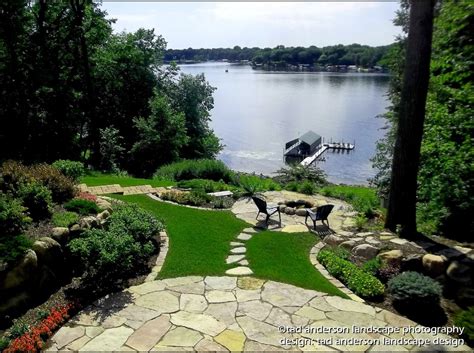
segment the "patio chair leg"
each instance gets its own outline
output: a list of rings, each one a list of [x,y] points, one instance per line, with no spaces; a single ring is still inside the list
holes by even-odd
[[[315,231],[316,229],[316,221],[313,221],[313,227]]]
[[[268,223],[270,216],[271,215],[267,215],[265,222],[265,223],[269,224]]]
[[[260,211],[259,211],[256,217],[257,220],[260,213]]]
[[[281,215],[280,211],[278,211],[279,219],[280,227],[281,225]]]

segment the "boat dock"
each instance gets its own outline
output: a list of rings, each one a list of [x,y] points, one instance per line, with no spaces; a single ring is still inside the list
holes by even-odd
[[[304,166],[306,166],[310,165],[320,157],[323,153],[329,149],[340,150],[352,150],[355,148],[355,144],[347,143],[340,143],[334,142],[332,143],[325,143],[321,144],[319,148],[315,151],[315,153],[308,157],[302,160],[300,164]]]

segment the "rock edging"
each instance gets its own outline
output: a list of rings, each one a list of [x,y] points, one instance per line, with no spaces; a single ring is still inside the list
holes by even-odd
[[[155,266],[152,269],[150,274],[146,277],[145,282],[150,282],[155,281],[157,276],[161,270],[165,260],[167,254],[169,249],[169,245],[168,236],[166,232],[167,231],[161,231],[160,234],[160,251],[157,258],[155,262]]]
[[[341,282],[330,274],[322,264],[321,265],[317,259],[318,252],[326,245],[323,241],[319,241],[310,251],[310,255],[309,256],[311,264],[315,266],[315,267],[329,282],[335,286],[350,298],[355,301],[362,303],[365,303],[365,301],[354,293]]]

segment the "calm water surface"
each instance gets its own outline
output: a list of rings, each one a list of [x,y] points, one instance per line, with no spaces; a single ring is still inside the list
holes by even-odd
[[[375,151],[375,143],[383,134],[383,120],[375,117],[385,112],[388,102],[386,98],[388,87],[388,76],[379,74],[337,73],[288,73],[255,71],[251,67],[221,63],[205,63],[181,66],[182,72],[195,74],[204,73],[211,85],[217,88],[214,94],[215,105],[212,111],[212,127],[225,146],[219,157],[232,169],[241,171],[261,173],[270,175],[285,164],[283,158],[283,147],[286,142],[299,136],[308,130],[312,130],[328,140],[356,142],[356,149],[348,153],[326,152],[324,156],[326,160],[318,164],[326,172],[330,181],[338,183],[366,184],[368,179],[374,175],[370,160]]]

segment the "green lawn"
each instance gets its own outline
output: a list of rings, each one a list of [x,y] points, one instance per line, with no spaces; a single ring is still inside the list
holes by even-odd
[[[310,250],[318,240],[314,234],[310,233],[286,233],[280,232],[264,231],[253,237],[248,241],[247,248],[247,257],[251,267],[254,272],[256,277],[288,283],[304,288],[320,291],[346,298],[348,297],[334,286],[314,268],[309,259],[309,254]]]
[[[214,211],[200,210],[156,201],[144,195],[125,196],[121,195],[111,195],[114,197],[129,202],[135,202],[164,220],[169,237],[170,247],[163,267],[158,278],[165,278],[195,275],[224,275],[226,270],[231,268],[224,262],[230,251],[230,242],[245,228],[250,225],[238,219],[229,211]]]
[[[89,175],[85,176],[80,179],[80,182],[85,184],[89,186],[98,186],[105,185],[118,184],[124,187],[142,185],[150,185],[154,187],[158,187],[163,186],[163,187],[175,185],[175,182],[169,181],[163,181],[151,179],[128,177],[114,175],[108,174],[102,174],[96,173]]]

